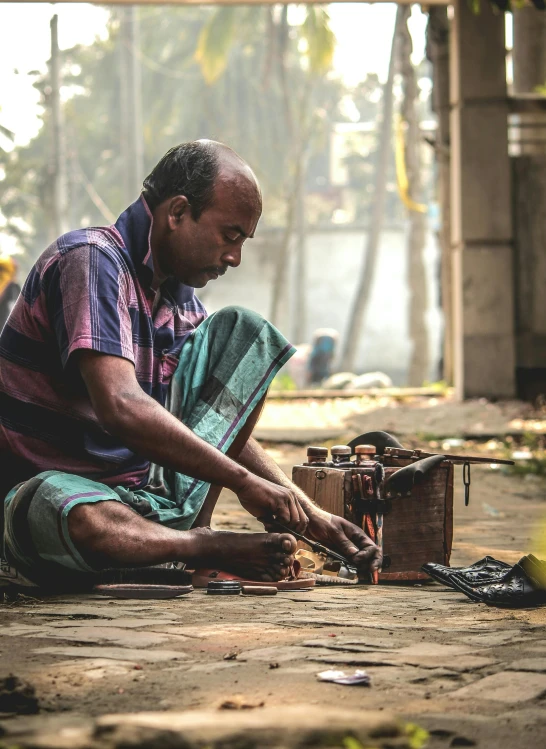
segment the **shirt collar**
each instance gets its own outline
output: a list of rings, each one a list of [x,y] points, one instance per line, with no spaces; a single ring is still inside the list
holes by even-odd
[[[135,266],[139,279],[145,288],[151,289],[154,271],[153,258],[151,248],[151,236],[153,221],[153,215],[143,195],[142,195],[121,214],[115,223],[115,227],[122,237],[125,247]],[[178,305],[182,305],[191,301],[194,296],[194,288],[169,278],[163,284]]]

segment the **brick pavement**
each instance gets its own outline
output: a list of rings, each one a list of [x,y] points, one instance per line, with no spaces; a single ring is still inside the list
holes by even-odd
[[[133,744],[110,744],[92,721],[106,714],[163,711],[166,718],[147,724],[148,737],[171,723],[180,711],[214,711],[220,725],[226,711],[217,710],[224,703],[252,706],[251,715],[264,714],[264,724],[282,723],[287,706],[297,706],[307,715],[316,715],[316,725],[331,724],[330,711],[349,710],[347,724],[356,726],[366,715],[376,727],[379,713],[394,713],[431,731],[430,748],[465,746],[542,749],[546,739],[546,639],[546,608],[518,611],[494,609],[468,601],[465,597],[434,583],[421,585],[318,588],[312,591],[281,593],[275,597],[210,597],[202,590],[172,601],[119,601],[92,595],[20,600],[1,607],[0,654],[3,673],[12,672],[34,683],[43,709],[39,715],[0,719],[0,746],[63,746],[60,735],[70,735],[73,749],[91,729],[95,743],[80,746],[145,746],[133,737]],[[472,506],[465,511],[457,488],[454,563],[473,561],[492,547],[510,562],[528,549],[535,526],[545,509],[543,488],[482,469],[474,472]],[[315,673],[328,668],[365,669],[372,678],[372,687],[348,687],[318,682]],[[219,528],[254,527],[226,493],[215,519]],[[494,517],[483,509],[484,498],[499,511]],[[43,737],[41,745],[29,737],[33,730]],[[293,453],[284,453],[287,464],[295,461]],[[387,746],[389,740],[377,739],[374,746]],[[210,712],[203,719],[210,727]]]

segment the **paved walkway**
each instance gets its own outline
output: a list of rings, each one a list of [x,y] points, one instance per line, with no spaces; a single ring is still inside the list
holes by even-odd
[[[546,435],[546,409],[533,409],[531,404],[518,401],[505,401],[493,403],[481,398],[458,403],[453,397],[407,397],[402,400],[378,393],[375,397],[337,398],[333,392],[331,399],[268,400],[256,430],[257,438],[272,442],[290,442],[298,444],[320,444],[322,440],[338,439],[342,436],[351,439],[359,434],[380,429],[396,434],[403,443],[420,435],[422,439],[460,438],[485,439],[507,435],[522,436],[526,434]]]
[[[110,712],[166,711],[163,728],[180,721],[171,712],[247,707],[249,713],[282,723],[286,706],[305,706],[305,713],[326,721],[324,710],[354,710],[347,723],[362,721],[363,711],[393,712],[426,727],[431,734],[429,747],[473,746],[502,748],[543,749],[546,741],[546,608],[520,611],[498,610],[475,603],[435,583],[420,585],[319,588],[312,591],[281,593],[275,597],[210,597],[200,590],[178,600],[146,602],[112,600],[91,595],[22,600],[1,606],[0,654],[2,675],[11,672],[33,683],[43,708],[38,716],[20,716],[0,721],[0,747],[182,746],[186,744],[108,743],[99,730],[92,743],[78,743],[76,731],[67,745],[59,732],[66,725],[89,726],[92,719]],[[452,563],[474,561],[488,550],[511,562],[530,549],[531,537],[545,508],[543,483],[528,483],[481,468],[473,472],[471,507],[465,510],[458,486],[456,502],[456,544]],[[371,675],[372,687],[348,687],[318,682],[316,672],[331,668],[363,668]],[[219,528],[255,527],[226,493],[216,517]],[[29,730],[39,731],[42,743],[19,734]],[[296,461],[295,452],[279,455],[287,466]],[[392,746],[388,740],[378,739],[371,746]],[[57,738],[48,743],[43,736],[48,732]],[[225,711],[216,712],[220,723]]]

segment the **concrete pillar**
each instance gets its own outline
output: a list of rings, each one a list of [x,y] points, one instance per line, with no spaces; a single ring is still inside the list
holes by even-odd
[[[451,114],[451,188],[452,202],[451,233],[453,278],[455,387],[459,397],[512,397],[515,393],[515,365],[511,179],[507,137],[508,106],[506,80],[504,14],[494,13],[488,3],[482,3],[480,14],[473,14],[466,0],[457,0],[451,27],[451,69],[450,92]]]
[[[546,394],[546,219],[546,97],[540,97],[536,92],[546,81],[546,13],[530,5],[513,13],[514,33],[513,61],[515,97],[512,101],[511,153],[513,166],[515,258],[516,297],[516,379],[518,396],[529,401]]]
[[[451,385],[454,381],[453,340],[453,318],[451,244],[450,149],[450,55],[449,51],[450,37],[450,25],[447,7],[431,6],[428,13],[429,17],[427,32],[427,56],[432,64],[433,85],[432,94],[432,108],[437,118],[437,128],[435,148],[435,154],[437,169],[437,183],[438,200],[441,207],[441,224],[439,234],[439,242],[441,250],[441,295],[444,324],[442,363],[439,377]]]

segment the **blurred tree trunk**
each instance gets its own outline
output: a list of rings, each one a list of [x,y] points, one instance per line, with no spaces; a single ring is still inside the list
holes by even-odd
[[[432,108],[436,115],[438,126],[434,145],[437,168],[437,200],[440,211],[440,224],[438,235],[440,250],[440,304],[443,314],[443,333],[442,358],[439,377],[449,383],[453,384],[453,331],[451,242],[450,147],[449,28],[449,21],[446,6],[431,6],[429,10],[427,32],[427,56],[432,65],[433,88],[432,93]]]
[[[307,231],[306,206],[306,159],[304,155],[302,162],[297,188],[296,207],[296,233],[294,287],[294,309],[293,340],[295,344],[306,342],[307,318]]]
[[[269,320],[278,327],[286,316],[282,314],[282,304],[289,304],[290,297],[289,286],[290,249],[292,244],[292,240],[297,231],[297,238],[295,264],[295,275],[294,283],[296,295],[301,293],[301,297],[294,307],[294,316],[300,312],[305,318],[306,299],[305,270],[305,259],[306,229],[304,215],[305,173],[305,150],[304,133],[302,127],[302,132],[297,134],[297,147],[293,157],[294,172],[287,186],[288,192],[286,203],[287,207],[284,231],[280,245],[277,252],[273,282]],[[294,320],[295,343],[302,343],[296,338],[300,332],[297,328],[297,320]]]
[[[271,322],[278,326],[290,315],[294,319],[296,335],[302,335],[302,328],[305,324],[306,293],[305,272],[305,175],[310,139],[312,134],[308,109],[314,82],[331,68],[335,45],[335,38],[329,24],[329,17],[326,9],[307,6],[305,20],[301,27],[307,51],[303,52],[299,45],[294,43],[294,28],[288,23],[288,4],[282,4],[278,18],[271,8],[263,8],[261,17],[267,33],[265,63],[262,74],[264,85],[269,86],[277,83],[282,103],[281,112],[283,139],[286,144],[288,168],[285,173],[286,216],[283,236],[276,254],[269,315]],[[256,17],[247,10],[223,6],[215,12],[201,31],[197,45],[196,56],[201,65],[206,82],[212,83],[224,73],[230,50],[235,42],[235,29],[240,30],[239,19],[245,19],[250,37],[255,34]],[[295,87],[289,73],[294,70],[294,59],[298,60],[307,56],[307,74],[302,88]],[[297,229],[297,246],[295,292],[290,294],[288,272],[292,239]],[[298,301],[297,310],[292,303],[295,296]]]
[[[61,86],[60,55],[58,40],[58,16],[54,15],[50,20],[51,43],[50,74],[51,96],[50,95],[53,137],[53,142],[51,172],[53,188],[52,192],[53,198],[53,234],[52,239],[60,236],[68,230],[67,221],[67,182],[66,153],[63,114],[62,109],[60,91]]]
[[[292,105],[292,99],[288,86],[286,65],[287,61],[289,27],[288,22],[288,5],[284,5],[281,10],[281,15],[278,23],[273,22],[268,26],[269,44],[276,61],[274,68],[277,74],[282,94],[283,107],[282,112],[289,145],[294,151],[294,172],[292,185],[288,182],[287,187],[288,191],[286,221],[282,239],[276,258],[275,271],[272,284],[272,293],[269,319],[276,326],[280,326],[283,318],[282,311],[282,304],[290,304],[290,295],[287,290],[288,282],[288,272],[290,261],[290,247],[297,220],[297,207],[301,169],[300,146],[299,142],[294,149],[294,135]]]
[[[272,47],[277,53],[277,63],[276,67],[283,96],[283,116],[294,166],[293,175],[288,175],[286,224],[282,242],[278,252],[272,291],[270,321],[278,327],[284,318],[292,321],[290,333],[295,343],[303,343],[307,302],[306,265],[305,180],[307,145],[310,136],[308,106],[313,83],[310,78],[298,101],[294,101],[294,94],[289,88],[287,64],[288,46],[290,29],[288,23],[288,6],[284,4],[277,29],[274,23],[268,32],[277,37],[272,42]],[[289,277],[290,261],[290,248],[294,244],[294,273]],[[283,317],[282,304],[289,305]]]
[[[287,274],[289,258],[289,250],[292,236],[295,224],[295,198],[293,196],[288,198],[287,205],[287,211],[284,230],[281,242],[276,255],[275,269],[272,290],[269,319],[274,326],[279,326],[280,322],[282,304],[286,297]]]
[[[138,56],[140,45],[139,9],[133,5],[120,9],[120,97],[121,115],[120,142],[122,158],[124,200],[127,204],[132,202],[139,194],[144,176],[144,150],[142,116],[142,89],[140,60]]]
[[[407,384],[411,387],[421,387],[428,377],[429,363],[429,345],[426,318],[428,299],[425,267],[423,253],[426,239],[427,215],[423,204],[422,163],[422,147],[418,107],[419,95],[416,72],[411,60],[413,46],[407,20],[401,31],[399,47],[400,57],[400,70],[402,74],[404,93],[401,111],[403,119],[407,125],[405,148],[405,162],[408,186],[407,197],[410,202],[408,207],[409,217],[407,281],[409,292],[409,335],[412,347],[410,357]]]
[[[377,259],[379,241],[381,233],[385,209],[386,195],[387,168],[391,145],[393,109],[393,88],[399,35],[409,13],[408,6],[398,6],[397,11],[391,49],[388,77],[383,89],[383,101],[381,122],[378,126],[379,140],[375,182],[374,199],[371,216],[371,220],[360,278],[351,310],[343,352],[341,366],[343,370],[350,371],[354,370],[357,354],[360,346],[365,317],[372,290]]]
[[[307,90],[303,92],[298,113],[291,112],[291,118],[298,121],[298,125],[292,130],[294,171],[288,184],[286,222],[281,245],[277,254],[273,284],[270,319],[273,324],[278,326],[283,318],[281,311],[283,302],[291,307],[287,312],[292,321],[290,334],[294,343],[305,343],[305,333],[307,326],[307,256],[306,185],[306,176],[309,153],[309,144],[311,126],[307,111],[313,82],[309,82]],[[293,271],[290,284],[288,272],[291,267],[290,258],[290,249],[292,245],[294,252]]]

